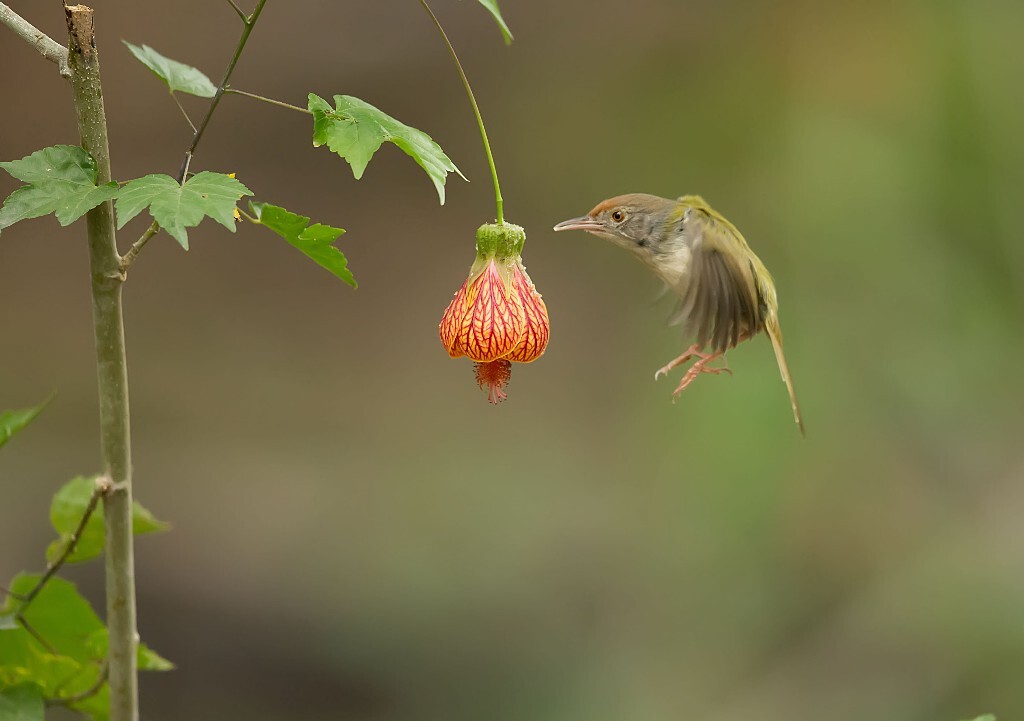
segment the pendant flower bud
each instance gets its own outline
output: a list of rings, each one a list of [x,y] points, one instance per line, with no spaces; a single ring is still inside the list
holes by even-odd
[[[477,257],[466,280],[445,311],[439,326],[439,335],[450,356],[454,358],[465,356],[476,362],[476,378],[481,387],[488,386],[490,403],[498,403],[506,397],[504,389],[511,377],[511,361],[527,363],[539,358],[546,348],[550,333],[547,309],[522,263],[521,255],[526,234],[520,226],[509,224],[488,224],[477,230]]]

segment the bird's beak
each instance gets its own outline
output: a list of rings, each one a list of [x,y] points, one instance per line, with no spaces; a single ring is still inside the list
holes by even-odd
[[[588,216],[583,216],[563,221],[554,226],[553,230],[557,232],[567,230],[580,230],[594,232],[603,231],[604,227],[601,223]]]

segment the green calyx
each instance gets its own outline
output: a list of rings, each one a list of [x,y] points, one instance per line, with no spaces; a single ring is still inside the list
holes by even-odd
[[[476,236],[476,244],[478,259],[487,258],[496,258],[500,260],[520,257],[525,243],[526,237],[524,228],[515,224],[504,223],[500,224],[484,224],[478,230]]]

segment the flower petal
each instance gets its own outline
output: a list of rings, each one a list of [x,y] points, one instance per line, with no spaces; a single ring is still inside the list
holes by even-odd
[[[520,294],[513,291],[502,275],[493,259],[484,271],[468,288],[466,296],[467,313],[460,324],[455,341],[455,347],[473,360],[479,362],[487,362],[499,359],[513,351],[522,339],[525,323],[525,311]]]
[[[514,362],[529,363],[543,355],[550,337],[550,325],[546,305],[529,276],[521,265],[517,263],[513,271],[513,291],[522,298],[524,309],[524,331],[521,341],[506,358]]]

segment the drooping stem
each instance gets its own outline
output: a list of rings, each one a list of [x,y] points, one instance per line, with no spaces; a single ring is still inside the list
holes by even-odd
[[[481,112],[466,74],[454,48],[438,19],[425,0],[420,0],[421,4],[432,20],[444,41],[455,64],[477,120],[493,182],[495,194],[497,217],[497,223],[500,225],[504,223],[503,214],[503,202],[496,168]]]
[[[252,31],[265,5],[267,0],[258,0],[256,6],[251,15],[242,18],[243,24],[243,30],[233,55],[228,65],[223,78],[207,110],[206,114],[195,132],[183,159],[178,178],[179,183],[184,181],[188,163],[195,151],[228,85],[231,76]]]
[[[128,384],[122,309],[123,274],[120,268],[121,259],[117,251],[112,203],[108,200],[86,214],[90,262],[94,328],[98,377],[102,467],[112,484],[103,499],[106,533],[106,616],[109,632],[108,659],[111,721],[138,721],[136,652],[137,644],[132,525],[132,495]],[[96,161],[99,185],[111,180],[107,129],[93,23],[93,10],[83,5],[65,6],[69,38],[69,62],[73,94],[82,146]]]

